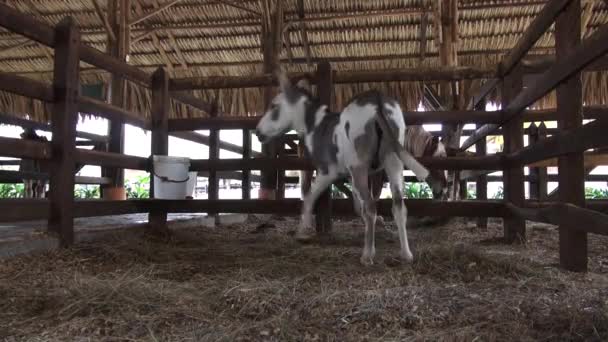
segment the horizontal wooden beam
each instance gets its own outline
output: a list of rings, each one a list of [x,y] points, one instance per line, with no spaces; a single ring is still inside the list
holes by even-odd
[[[46,84],[42,82],[33,79],[4,72],[0,72],[0,90],[19,95],[51,103],[54,101],[54,91],[50,84]]]
[[[190,94],[185,93],[181,92],[172,92],[171,94],[172,98],[184,104],[191,106],[196,109],[203,111],[209,114],[213,112],[213,105],[210,104],[201,99],[198,98]]]
[[[0,170],[0,183],[21,183],[24,179],[47,180],[49,179],[49,175],[44,173],[32,172],[17,171],[9,170]],[[75,184],[97,184],[102,185],[111,183],[111,179],[106,177],[95,177],[79,176],[75,176]]]
[[[342,84],[376,82],[409,81],[447,81],[468,79],[491,78],[495,76],[495,71],[488,69],[477,68],[471,67],[442,67],[438,68],[422,68],[400,69],[391,69],[368,71],[335,71],[334,84]],[[273,75],[269,74],[261,74],[263,75],[239,76],[227,76],[197,77],[174,79],[170,81],[170,87],[171,91],[180,91],[200,89],[242,88],[255,87],[264,87],[276,85],[277,81]],[[301,73],[295,73],[288,75],[292,78],[299,78],[307,74]]]
[[[513,48],[504,58],[499,65],[499,73],[501,77],[509,74],[535,44],[542,35],[546,33],[557,17],[572,0],[550,0],[536,16],[533,21],[529,24],[522,37],[517,42]]]
[[[0,156],[7,157],[34,159],[50,159],[51,157],[52,151],[50,143],[30,140],[10,138],[0,137]]]
[[[580,152],[593,148],[608,147],[608,137],[605,132],[608,132],[608,118],[604,118],[589,123],[581,127],[566,132],[562,132],[542,140],[534,144],[524,148],[507,156],[507,161],[510,165],[517,166],[528,165],[532,163],[566,154]]]
[[[114,106],[106,102],[97,100],[86,96],[79,96],[77,100],[79,112],[88,114],[108,119],[108,120],[120,122],[125,124],[129,124],[144,129],[149,130],[151,126],[150,121],[135,113],[131,112],[119,107]]]
[[[521,208],[507,202],[506,207],[511,214],[527,220],[565,226],[581,231],[603,235],[608,235],[608,215],[596,211],[566,203],[561,203],[543,204],[543,207],[533,208]]]
[[[80,149],[76,150],[75,158],[76,162],[88,165],[94,165],[135,170],[149,170],[149,159],[141,157],[125,155],[117,153],[106,152]]]
[[[24,119],[14,116],[0,113],[0,124],[3,124],[44,131],[47,132],[51,132],[50,125],[45,123],[40,123],[33,121]],[[96,142],[104,143],[108,141],[107,136],[100,135],[81,131],[77,131],[76,134],[77,137],[89,140]]]
[[[174,132],[169,134],[175,137],[208,146],[210,142],[210,137],[194,132],[182,131]],[[243,150],[241,146],[226,142],[227,141],[220,140],[218,144],[220,149],[228,151],[239,154],[243,155]],[[259,156],[262,154],[255,151],[251,151],[253,156]]]

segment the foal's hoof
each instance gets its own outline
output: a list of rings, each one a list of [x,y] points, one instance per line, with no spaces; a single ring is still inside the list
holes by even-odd
[[[361,256],[360,261],[363,266],[372,266],[374,264],[373,257],[369,256]]]
[[[413,257],[412,253],[408,251],[409,252],[400,252],[399,255],[399,259],[403,262],[408,263],[412,263],[413,261]]]
[[[311,242],[314,238],[313,234],[309,233],[311,232],[301,231],[297,231],[294,238],[295,238],[296,241],[303,243]]]

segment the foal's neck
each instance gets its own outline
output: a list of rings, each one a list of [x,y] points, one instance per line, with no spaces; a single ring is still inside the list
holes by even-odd
[[[329,114],[327,105],[321,104],[319,100],[315,98],[307,99],[303,115],[298,116],[302,118],[297,124],[296,131],[300,138],[305,138],[304,137],[313,133],[316,128],[325,116]]]

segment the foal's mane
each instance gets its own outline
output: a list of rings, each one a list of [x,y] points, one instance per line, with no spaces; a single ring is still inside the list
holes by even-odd
[[[431,142],[433,138],[433,135],[425,130],[421,125],[411,125],[406,127],[406,135],[405,146],[406,150],[410,151],[415,157],[422,157],[427,147]]]

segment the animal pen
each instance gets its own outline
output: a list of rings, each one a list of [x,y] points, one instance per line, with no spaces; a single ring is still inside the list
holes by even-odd
[[[1,122],[52,131],[52,140],[48,143],[0,137],[0,156],[45,160],[51,162],[49,199],[6,199],[0,201],[0,221],[48,219],[48,230],[59,237],[62,246],[71,246],[74,241],[73,218],[148,212],[151,229],[167,230],[167,213],[273,213],[288,215],[299,214],[300,200],[283,198],[284,184],[293,180],[284,176],[284,170],[313,170],[310,161],[295,155],[297,137],[287,135],[281,143],[265,147],[261,155],[251,151],[251,132],[259,121],[259,116],[225,117],[217,107],[189,93],[194,90],[248,88],[264,88],[267,102],[277,79],[271,73],[277,62],[276,56],[264,62],[263,73],[255,75],[172,78],[166,68],[160,67],[151,75],[125,62],[120,53],[106,54],[83,43],[79,29],[71,18],[66,17],[54,28],[5,4],[0,4],[0,26],[52,49],[54,64],[52,85],[8,72],[0,72],[0,89],[49,104],[53,110],[48,124],[3,116]],[[606,70],[605,54],[608,50],[608,26],[602,25],[584,40],[580,37],[581,1],[550,0],[530,23],[523,35],[496,68],[445,65],[434,67],[370,70],[334,70],[330,60],[308,60],[308,64],[317,63],[314,73],[289,73],[294,80],[307,75],[315,86],[322,102],[333,108],[333,91],[337,85],[362,83],[419,82],[451,84],[481,80],[486,81],[462,108],[456,110],[442,109],[420,112],[406,111],[405,118],[407,125],[436,124],[450,125],[477,124],[477,129],[462,133],[469,137],[458,147],[461,152],[476,146],[476,155],[455,154],[446,158],[423,157],[418,160],[428,168],[460,171],[460,180],[477,183],[477,200],[407,200],[406,205],[412,215],[479,217],[481,226],[487,217],[503,218],[505,242],[513,243],[526,241],[526,220],[544,222],[559,225],[559,250],[561,266],[568,270],[583,271],[587,269],[587,233],[608,235],[608,201],[584,199],[584,178],[605,180],[600,176],[587,176],[585,160],[604,157],[602,148],[608,147],[608,109],[604,106],[583,106],[581,75],[584,71]],[[209,160],[192,160],[191,169],[209,176],[209,200],[74,200],[74,182],[104,184],[110,189],[122,182],[120,169],[151,170],[151,159],[121,154],[120,134],[112,134],[107,138],[75,131],[79,112],[108,119],[116,133],[124,123],[152,131],[151,154],[167,156],[169,135],[209,145]],[[151,91],[148,116],[120,107],[120,82],[113,82],[111,104],[81,94],[80,62],[108,71],[118,80]],[[328,192],[319,199],[316,212],[318,233],[330,231],[332,216],[352,214],[352,202],[344,199],[334,199]],[[527,54],[555,22],[555,55],[550,58],[525,58]],[[243,200],[218,200],[218,177],[234,177],[242,179]],[[489,172],[502,171],[505,193],[504,200],[488,200],[485,190]],[[250,199],[251,170],[262,170],[262,187],[275,193],[275,199]],[[107,171],[102,178],[74,178],[76,163],[101,166]],[[553,90],[557,91],[556,109],[531,110],[527,108]],[[219,131],[241,129],[244,142],[242,148],[219,140]],[[495,154],[485,154],[486,136],[504,135],[504,152]],[[188,106],[209,114],[201,117],[169,118],[175,106]],[[77,137],[109,143],[108,151],[94,151],[78,148]],[[501,93],[502,110],[485,111],[486,97],[498,89]],[[524,130],[524,122],[559,121],[557,130],[534,125]],[[219,159],[220,148],[242,153],[240,159]],[[547,181],[559,181],[558,197],[546,195]],[[264,34],[272,36],[280,26],[278,18],[271,19]],[[379,200],[378,214],[390,214],[390,200]],[[545,168],[556,161],[560,175],[547,175]],[[271,38],[262,47],[264,51],[276,49]],[[524,197],[524,184],[530,182],[530,200]],[[196,134],[194,130],[209,130],[209,137]],[[535,75],[532,82],[523,82],[528,75]],[[527,133],[530,144],[524,147],[524,137]],[[524,175],[524,166],[530,167],[530,175]],[[583,125],[583,119],[593,120]]]

